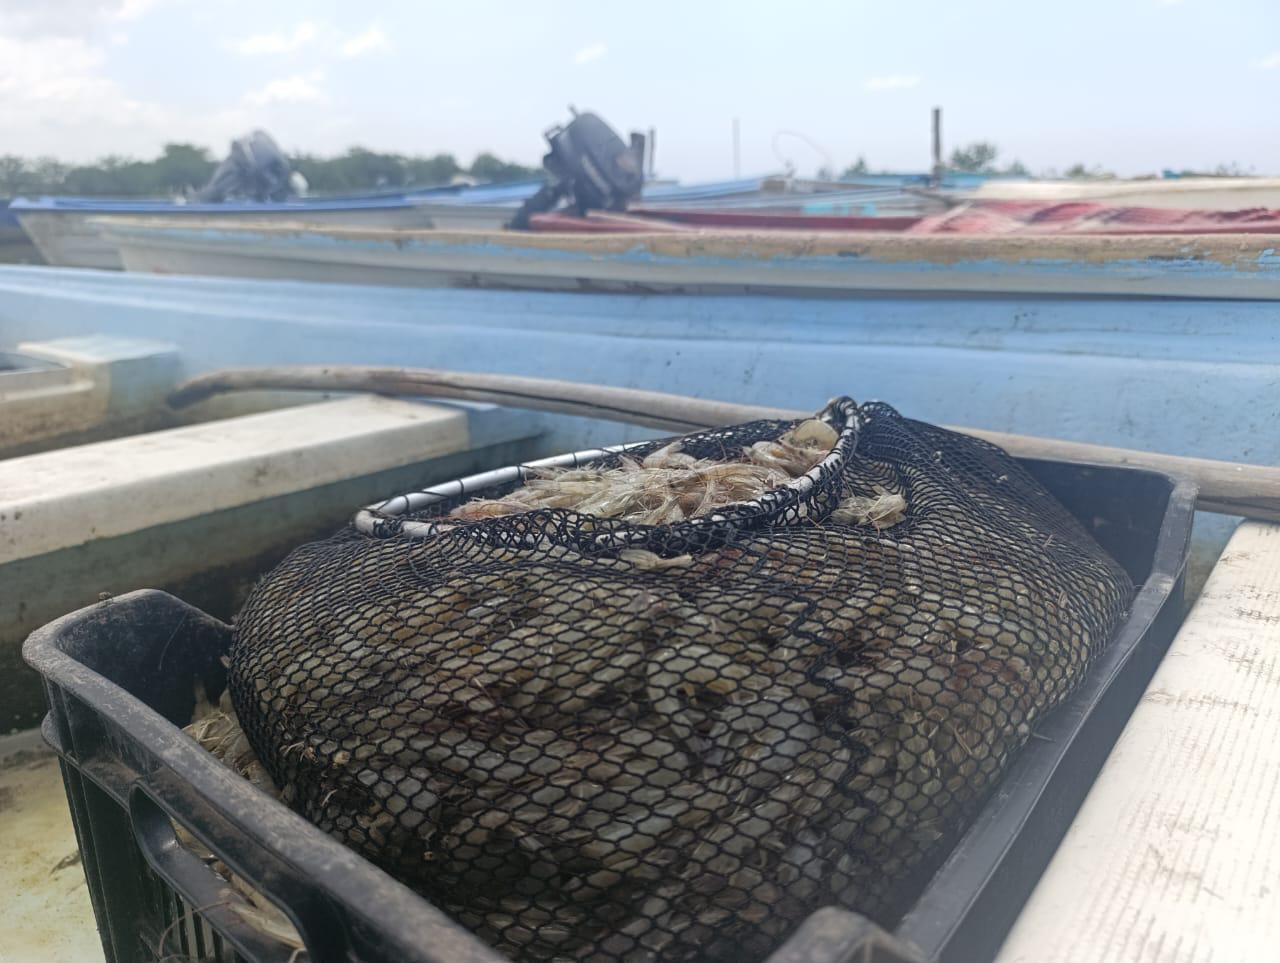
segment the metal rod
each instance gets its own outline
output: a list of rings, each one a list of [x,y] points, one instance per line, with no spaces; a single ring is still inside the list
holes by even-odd
[[[520,408],[608,420],[679,432],[726,425],[763,418],[797,418],[810,412],[738,404],[642,390],[536,378],[439,370],[348,366],[314,367],[266,367],[215,371],[190,380],[170,395],[170,403],[178,408],[224,391],[264,389],[363,391],[389,395],[432,397],[490,402]],[[1173,455],[953,426],[956,431],[995,443],[1016,457],[1084,462],[1152,470],[1189,479],[1199,485],[1198,509],[1280,523],[1280,468]]]

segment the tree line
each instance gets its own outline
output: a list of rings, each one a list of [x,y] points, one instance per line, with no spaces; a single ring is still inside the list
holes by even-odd
[[[132,197],[162,197],[180,195],[207,182],[219,161],[207,149],[189,144],[166,144],[159,156],[149,161],[111,155],[89,164],[71,165],[46,157],[33,159],[0,154],[0,197],[65,194]],[[335,158],[300,153],[289,157],[293,169],[305,176],[311,193],[342,193],[439,185],[461,176],[497,183],[541,176],[542,169],[505,161],[488,152],[481,153],[465,168],[451,152],[426,156],[379,152],[355,146]],[[978,141],[953,149],[947,166],[950,170],[988,174],[1027,175],[1029,170],[1017,160],[1001,166],[998,147],[990,141]],[[1111,171],[1078,163],[1061,172],[1047,171],[1041,176],[1096,179],[1116,177]],[[860,157],[839,175],[846,180],[873,172],[865,159]],[[1248,173],[1235,164],[1223,164],[1205,174],[1241,176]]]
[[[1016,160],[1001,168],[996,162],[999,155],[999,149],[994,143],[987,141],[976,141],[953,150],[946,165],[946,169],[951,171],[995,175],[999,174],[1021,176],[1029,176],[1029,170],[1020,161]],[[853,164],[846,168],[842,174],[842,179],[854,179],[858,176],[873,173],[865,158],[860,156]],[[1084,170],[1083,165],[1077,165],[1070,170]],[[1065,176],[1076,176],[1069,172]]]
[[[88,164],[70,165],[49,157],[31,158],[0,154],[0,196],[77,194],[129,197],[161,197],[178,195],[207,183],[219,161],[207,149],[189,144],[166,144],[158,157],[147,161],[111,155]],[[293,168],[306,178],[311,193],[353,192],[439,185],[463,175],[490,183],[538,177],[542,169],[505,161],[488,152],[481,153],[465,168],[451,152],[428,156],[385,153],[354,146],[335,158],[300,153],[288,157]]]
[[[1028,168],[1017,159],[1003,166],[998,163],[999,148],[991,141],[976,141],[953,149],[946,166],[950,171],[996,175],[1031,176]],[[1083,163],[1076,163],[1060,171],[1052,169],[1042,172],[1039,176],[1046,178],[1087,179],[1114,179],[1118,175],[1097,165],[1089,166]],[[1181,170],[1173,172],[1180,176],[1249,177],[1253,172],[1234,162],[1219,164],[1208,170]],[[856,179],[860,175],[873,173],[865,158],[859,157],[856,162],[845,169],[840,177],[846,180]]]

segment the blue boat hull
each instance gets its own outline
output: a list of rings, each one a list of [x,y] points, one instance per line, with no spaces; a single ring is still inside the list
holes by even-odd
[[[1015,297],[936,298],[888,295],[845,300],[760,297],[594,294],[409,289],[239,280],[152,277],[79,271],[0,267],[0,344],[104,332],[171,341],[179,346],[187,374],[236,365],[345,363],[418,366],[531,375],[652,389],[773,406],[816,408],[837,394],[888,400],[909,416],[953,424],[1259,464],[1280,464],[1280,329],[1272,303],[1194,299]],[[546,417],[546,450],[570,450],[641,437],[642,430],[573,419]],[[1208,515],[1197,530],[1202,559],[1224,541],[1229,521]]]

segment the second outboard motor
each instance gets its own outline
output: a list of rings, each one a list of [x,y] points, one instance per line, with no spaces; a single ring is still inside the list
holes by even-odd
[[[233,142],[229,156],[216,168],[208,184],[195,194],[196,201],[217,203],[240,200],[263,202],[285,200],[295,192],[288,160],[273,139],[263,131],[258,130]]]
[[[579,113],[570,108],[574,115],[568,125],[552,127],[545,135],[551,150],[543,157],[543,165],[552,178],[536,194],[525,202],[511,223],[512,227],[526,229],[532,214],[552,210],[566,198],[575,212],[581,216],[591,209],[618,211],[625,210],[627,203],[640,195],[643,184],[643,141],[629,145],[597,115],[591,112]]]

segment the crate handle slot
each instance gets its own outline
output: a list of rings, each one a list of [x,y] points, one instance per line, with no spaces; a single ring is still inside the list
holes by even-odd
[[[128,795],[128,812],[135,839],[151,867],[191,903],[192,907],[250,959],[287,961],[295,955],[292,947],[260,931],[236,912],[240,897],[229,897],[230,885],[180,842],[173,826],[181,826],[285,913],[301,937],[313,963],[347,963],[351,958],[349,932],[342,910],[288,867],[251,846],[234,842],[239,833],[231,821],[161,772],[134,784]]]

